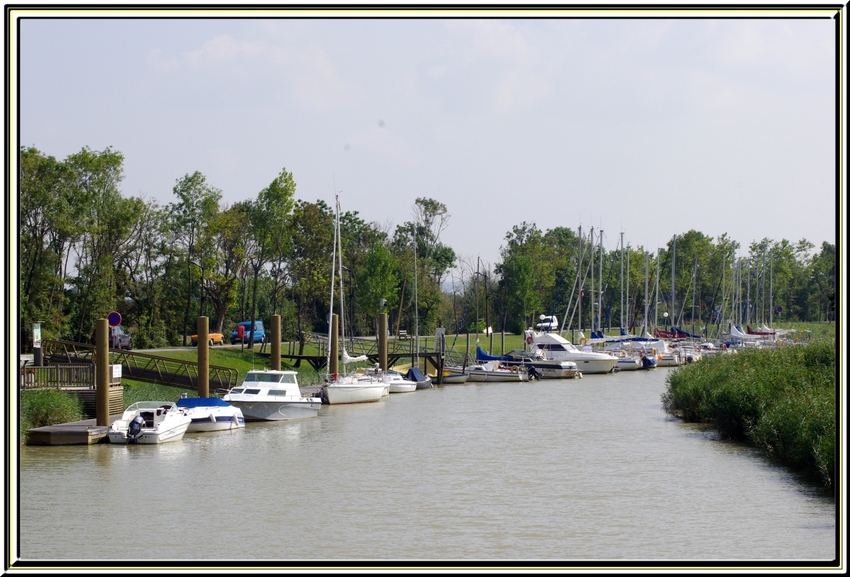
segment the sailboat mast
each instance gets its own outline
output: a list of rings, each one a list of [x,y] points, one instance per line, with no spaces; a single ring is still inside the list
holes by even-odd
[[[648,336],[648,314],[649,300],[648,296],[649,276],[649,255],[648,251],[644,250],[645,256],[645,286],[644,299],[645,303],[644,310],[644,330],[642,336]]]
[[[334,301],[335,276],[336,264],[337,229],[339,214],[339,201],[337,194],[336,199],[334,234],[332,253],[331,289],[330,298],[330,306],[328,316],[328,321],[329,325],[328,332],[328,344],[326,360],[327,375],[330,376],[330,361],[332,336],[333,326],[332,321]]]
[[[603,251],[603,230],[600,228],[599,237],[599,286],[598,297],[597,320],[596,326],[598,331],[601,333],[602,329],[601,320],[601,315],[603,296],[603,265],[602,261]]]
[[[621,230],[620,249],[620,291],[621,295],[620,310],[620,328],[623,329],[624,315],[624,298],[623,275],[624,271],[623,266],[624,262],[623,247],[623,233]]]
[[[659,287],[660,265],[660,249],[657,249],[656,254],[656,264],[655,285],[654,310],[655,308],[654,321],[654,331],[657,330],[658,316],[658,297]]]
[[[589,251],[591,279],[590,285],[591,315],[591,324],[594,325],[595,317],[593,306],[595,301],[594,296],[595,283],[594,266],[594,228],[591,226],[590,237],[590,247]],[[591,332],[595,329],[592,325]]]
[[[582,308],[583,286],[582,261],[583,241],[581,224],[579,227],[579,234],[578,267],[577,272],[579,283],[578,312],[578,322],[577,326],[581,331],[581,312]]]
[[[673,238],[672,266],[671,275],[671,303],[672,323],[671,327],[676,327],[676,318],[675,295],[675,271],[676,249],[676,236],[674,233]]]
[[[346,364],[347,356],[345,348],[345,325],[343,275],[342,252],[341,244],[340,209],[337,201],[337,221],[336,225],[337,231],[337,252],[339,268],[340,283],[340,338],[342,345],[343,373],[347,372]]]

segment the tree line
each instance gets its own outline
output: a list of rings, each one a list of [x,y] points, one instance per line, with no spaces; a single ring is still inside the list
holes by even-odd
[[[19,233],[19,294],[22,348],[32,347],[32,322],[42,321],[42,337],[86,342],[97,320],[117,310],[139,349],[184,344],[195,331],[197,316],[209,316],[211,331],[228,333],[237,322],[281,315],[283,338],[305,344],[308,333],[328,331],[335,208],[321,201],[297,200],[295,176],[284,168],[253,199],[226,205],[222,193],[198,171],[177,178],[172,191],[176,200],[170,203],[121,195],[124,155],[110,147],[98,152],[86,147],[61,161],[32,147],[20,148]],[[825,242],[817,253],[809,241],[765,240],[750,245],[748,256],[738,257],[739,244],[723,235],[716,240],[692,230],[672,238],[664,249],[650,253],[642,247],[621,246],[605,251],[598,232],[560,227],[544,231],[524,222],[506,233],[499,263],[467,262],[439,238],[451,219],[447,205],[430,198],[416,198],[412,220],[392,228],[365,221],[356,210],[340,214],[343,258],[342,288],[345,292],[347,333],[360,335],[375,334],[378,313],[388,312],[391,329],[431,335],[438,326],[450,333],[492,329],[518,332],[534,323],[538,314],[554,314],[569,321],[568,328],[618,327],[621,323],[632,329],[664,309],[670,321],[709,327],[734,313],[766,319],[768,277],[772,319],[791,321],[834,320],[835,246]]]

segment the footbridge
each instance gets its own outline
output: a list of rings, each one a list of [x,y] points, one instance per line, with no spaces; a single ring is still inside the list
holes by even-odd
[[[109,348],[109,364],[122,366],[122,377],[168,386],[194,390],[198,389],[198,363],[130,350]],[[66,363],[77,364],[94,363],[96,345],[60,340],[42,340],[42,347],[45,363]],[[228,389],[238,384],[238,371],[233,368],[209,365],[209,389]]]

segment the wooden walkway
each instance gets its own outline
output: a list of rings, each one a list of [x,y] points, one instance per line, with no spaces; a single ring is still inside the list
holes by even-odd
[[[27,445],[88,445],[108,442],[107,432],[109,426],[98,426],[96,418],[81,421],[47,426],[28,430]],[[110,416],[110,424],[121,417],[121,414]]]

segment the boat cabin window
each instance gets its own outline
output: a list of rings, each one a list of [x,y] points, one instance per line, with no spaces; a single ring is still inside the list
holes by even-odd
[[[230,393],[235,394],[243,393],[245,389],[241,388],[235,388],[231,390]]]
[[[250,373],[246,375],[245,382],[271,382],[276,383],[280,382],[285,383],[296,383],[295,374],[263,373]]]
[[[244,393],[246,394],[250,394],[255,395],[260,393],[260,389],[245,389]]]
[[[563,345],[559,344],[543,344],[539,346],[541,349],[550,351],[561,352],[567,350]]]
[[[267,393],[269,395],[286,396],[288,395],[288,391],[284,389],[269,389]]]

